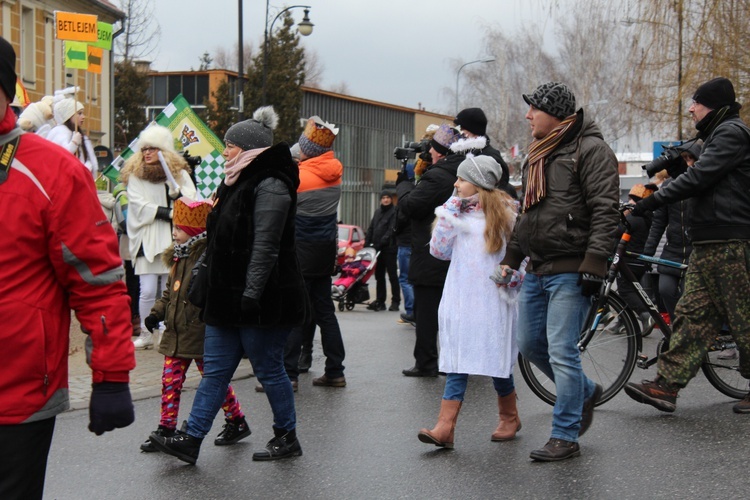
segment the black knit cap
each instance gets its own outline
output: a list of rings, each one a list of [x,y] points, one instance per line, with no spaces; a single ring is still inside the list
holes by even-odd
[[[466,108],[458,113],[453,122],[461,128],[478,136],[485,136],[486,132],[487,120],[486,116],[481,108]]]
[[[717,77],[699,86],[692,98],[694,101],[711,109],[717,109],[734,104],[736,97],[732,82],[725,77]]]
[[[8,41],[1,37],[0,38],[0,86],[7,96],[8,100],[11,101],[14,99],[17,76],[15,70],[16,55],[14,49]],[[4,113],[6,110],[0,110]]]
[[[575,107],[576,103],[574,94],[565,84],[557,82],[548,82],[538,87],[532,95],[522,94],[525,102],[544,112],[561,120],[575,113]]]

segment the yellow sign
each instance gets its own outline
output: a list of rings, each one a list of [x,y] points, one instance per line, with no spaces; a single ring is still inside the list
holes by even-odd
[[[97,42],[98,38],[98,29],[97,25],[98,19],[96,15],[81,14],[59,11],[55,11],[55,16],[56,38],[62,40],[68,40],[90,42]]]
[[[64,67],[72,69],[88,69],[88,52],[86,42],[66,41],[64,43]]]
[[[103,49],[92,46],[88,46],[88,66],[87,71],[91,73],[100,74],[102,73],[102,65]]]

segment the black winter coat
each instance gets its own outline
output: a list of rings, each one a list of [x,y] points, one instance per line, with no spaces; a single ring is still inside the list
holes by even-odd
[[[443,287],[450,261],[442,261],[430,255],[429,248],[435,209],[440,206],[452,195],[458,166],[466,157],[462,154],[450,154],[429,167],[424,173],[414,188],[408,191],[409,187],[407,182],[403,182],[397,185],[397,193],[399,197],[398,205],[400,214],[410,219],[412,227],[412,251],[409,270],[409,282],[416,286],[422,286]]]
[[[378,252],[396,252],[397,248],[395,238],[394,231],[396,224],[396,217],[397,213],[394,204],[385,206],[381,205],[375,212],[366,234],[366,245],[374,247]]]
[[[292,159],[287,143],[280,143],[263,152],[242,171],[235,184],[228,186],[222,183],[218,191],[214,208],[207,220],[208,244],[206,257],[208,276],[208,287],[204,317],[206,324],[218,326],[297,326],[306,323],[310,317],[310,305],[297,257],[295,238],[296,190],[299,183],[298,168]],[[243,294],[259,301],[261,313],[252,317],[240,309]],[[262,189],[275,191],[268,203],[255,203],[262,182]],[[282,209],[274,206],[277,202]]]
[[[687,264],[692,250],[692,242],[690,232],[691,210],[690,200],[681,200],[658,208],[654,211],[653,220],[647,241],[643,253],[650,256],[654,256],[663,234],[666,230],[666,243],[659,258]],[[658,272],[675,276],[680,276],[684,271],[669,266],[657,265]],[[665,188],[673,179],[666,179],[660,188]]]

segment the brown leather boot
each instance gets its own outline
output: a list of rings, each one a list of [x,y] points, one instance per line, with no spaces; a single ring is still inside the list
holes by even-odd
[[[424,429],[419,430],[418,439],[422,442],[450,449],[454,448],[454,431],[458,416],[462,403],[461,401],[443,399],[441,403],[441,407],[437,423],[432,430]]]
[[[515,390],[510,394],[503,397],[498,397],[499,417],[499,425],[491,437],[491,441],[497,442],[500,441],[506,441],[514,439],[517,432],[521,429],[522,425],[519,418],[516,404],[517,398]]]

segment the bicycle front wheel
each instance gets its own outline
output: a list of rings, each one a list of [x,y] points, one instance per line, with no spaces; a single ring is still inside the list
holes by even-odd
[[[712,386],[725,395],[737,399],[743,399],[749,392],[748,380],[741,376],[739,370],[739,353],[731,335],[726,334],[717,337],[707,353],[701,369]]]
[[[636,364],[638,327],[626,304],[613,290],[609,295],[594,335],[584,350],[580,353],[582,368],[589,378],[603,387],[603,394],[596,406],[601,405],[613,398],[622,388],[629,379]],[[554,382],[519,353],[519,370],[530,389],[541,399],[550,405],[554,405],[556,398]],[[597,315],[592,310],[580,338],[585,336]]]

